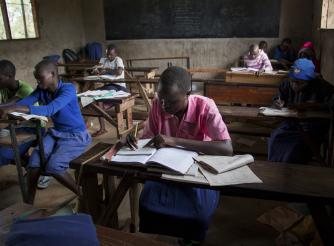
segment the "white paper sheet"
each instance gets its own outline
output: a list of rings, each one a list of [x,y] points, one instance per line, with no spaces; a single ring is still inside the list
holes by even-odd
[[[246,154],[245,155],[225,156],[214,156],[206,155],[198,156],[194,158],[196,161],[200,163],[200,165],[209,170],[213,170],[216,173],[221,173],[229,171],[249,164],[254,162],[254,159],[252,155]]]
[[[184,174],[187,172],[194,162],[194,157],[198,155],[196,152],[188,151],[180,149],[174,148],[160,148],[149,160],[150,163],[158,163],[182,174]]]
[[[37,119],[43,121],[48,122],[48,118],[44,116],[41,116],[32,114],[28,114],[17,112],[12,112],[9,114],[17,117],[20,117],[26,120]]]
[[[214,174],[204,169],[200,166],[199,168],[200,170],[211,186],[222,186],[233,185],[249,183],[262,183],[262,180],[257,177],[248,166],[244,166],[230,171],[218,174]]]
[[[298,112],[297,111],[286,108],[278,109],[266,107],[260,107],[259,109],[259,113],[266,116],[273,116],[290,117],[296,117],[298,116]]]

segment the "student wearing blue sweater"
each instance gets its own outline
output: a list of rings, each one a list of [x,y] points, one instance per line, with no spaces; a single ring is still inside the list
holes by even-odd
[[[54,177],[61,183],[74,192],[78,193],[77,187],[73,179],[67,171],[70,161],[76,158],[84,152],[91,142],[91,137],[86,128],[80,109],[77,98],[75,87],[71,84],[64,83],[58,79],[57,67],[53,62],[43,60],[35,66],[34,74],[38,84],[37,89],[29,96],[21,100],[16,105],[0,110],[0,116],[14,111],[33,114],[50,117],[52,119],[54,127],[49,129],[43,140],[45,155],[47,161],[45,170],[45,173]],[[28,187],[29,197],[28,202],[33,203],[35,195],[37,182],[41,172],[41,163],[38,149],[36,148],[31,155],[28,166]],[[40,102],[43,106],[34,106],[35,102]]]

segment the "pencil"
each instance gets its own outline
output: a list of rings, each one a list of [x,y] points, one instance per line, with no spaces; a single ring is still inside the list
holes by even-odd
[[[137,136],[138,127],[138,123],[137,122],[135,129],[134,137],[136,138]]]

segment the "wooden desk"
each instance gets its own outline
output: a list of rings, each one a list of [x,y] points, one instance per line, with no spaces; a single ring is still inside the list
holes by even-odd
[[[16,166],[19,183],[20,188],[23,201],[26,201],[28,196],[23,174],[22,169],[22,162],[19,149],[19,145],[27,142],[28,141],[32,141],[37,139],[40,150],[41,160],[41,164],[42,168],[45,167],[44,148],[42,136],[41,124],[40,121],[32,121],[36,130],[36,135],[26,134],[17,134],[15,129],[23,123],[27,122],[26,120],[14,119],[5,120],[0,118],[0,124],[7,124],[10,131],[10,137],[6,138],[0,138],[0,144],[12,148],[14,153],[14,158]]]
[[[198,187],[217,190],[221,191],[221,195],[232,196],[250,197],[260,199],[293,202],[300,202],[308,204],[322,239],[326,245],[334,245],[334,236],[333,232],[334,228],[328,216],[325,205],[334,205],[334,191],[333,187],[334,173],[334,169],[320,167],[291,164],[276,163],[265,161],[256,161],[249,166],[264,183],[258,184],[246,184],[230,186],[212,187],[205,184],[195,184],[176,181],[165,180],[161,178],[161,174],[148,172],[143,169],[107,165],[98,159],[112,146],[109,144],[99,143],[70,163],[70,167],[78,171],[82,168],[82,163],[86,163],[83,167],[81,179],[81,183],[83,190],[83,211],[91,214],[94,220],[102,225],[108,224],[110,219],[116,215],[118,207],[129,189],[134,183],[143,182],[149,180],[177,184],[181,186]],[[112,175],[122,177],[120,184],[114,194],[106,200],[103,199],[101,188],[98,184],[98,180],[97,175],[99,174]]]
[[[226,82],[245,83],[260,84],[264,84],[279,85],[283,80],[287,78],[287,74],[262,74],[258,76],[254,73],[238,72],[227,71],[225,75],[225,80]]]
[[[82,108],[82,113],[84,116],[97,117],[102,117],[110,123],[116,128],[117,132],[117,137],[119,138],[123,135],[128,133],[133,129],[132,109],[135,104],[135,98],[139,95],[135,94],[125,98],[109,99],[104,99],[96,101],[88,105],[84,108]],[[99,106],[98,102],[104,102],[108,103],[113,104],[112,110],[114,109],[115,120],[112,116],[112,113],[107,108],[107,110]]]
[[[232,106],[218,106],[218,109],[224,118],[234,118],[246,120],[265,120],[272,119],[283,120],[288,118],[290,117],[274,116],[265,116],[261,114],[259,114],[260,111],[258,107],[254,107]],[[293,118],[300,119],[310,119],[314,118],[319,119],[326,119],[330,120],[331,116],[330,112],[322,111],[307,111],[303,112],[299,112],[297,117],[293,117]]]
[[[244,104],[249,105],[268,106],[272,104],[273,97],[277,94],[278,88],[276,85],[262,85],[247,83],[239,83],[219,81],[209,81],[204,84],[204,95],[214,100],[216,104]]]

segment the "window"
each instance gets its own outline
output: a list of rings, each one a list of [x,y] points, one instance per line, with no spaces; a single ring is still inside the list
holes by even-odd
[[[321,26],[322,29],[334,29],[334,0],[323,0],[322,7]]]
[[[0,40],[8,40],[25,39],[29,39],[38,38],[39,36],[37,21],[36,12],[35,0],[0,0]]]

